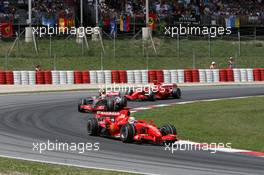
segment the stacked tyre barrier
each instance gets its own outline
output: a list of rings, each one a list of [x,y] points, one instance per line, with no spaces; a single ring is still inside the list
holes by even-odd
[[[144,84],[157,82],[166,83],[206,83],[233,82],[238,83],[255,82],[264,81],[264,68],[251,68],[243,69],[190,69],[160,70],[91,70],[79,71],[77,70],[73,71],[69,70],[65,71],[50,70],[44,71],[0,71],[0,85],[38,85],[51,84],[55,85],[78,84],[106,84],[117,83],[140,84]]]
[[[134,83],[135,81],[135,79],[133,70],[128,70],[127,73],[127,83],[130,84]]]
[[[119,70],[119,73],[120,83],[127,83],[127,71],[123,70]]]

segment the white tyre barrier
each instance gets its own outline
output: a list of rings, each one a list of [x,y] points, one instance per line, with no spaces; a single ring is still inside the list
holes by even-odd
[[[95,72],[97,73],[97,82],[100,84],[104,84],[105,83],[105,79],[104,72],[100,70]]]
[[[134,72],[133,70],[128,70],[127,73],[127,80],[128,84],[132,84],[135,83],[135,79]]]
[[[56,85],[60,84],[60,82],[59,71],[51,71],[52,77],[52,84]]]
[[[90,83],[92,84],[96,84],[97,82],[97,72],[95,71],[90,71]]]
[[[21,84],[24,85],[28,85],[29,83],[29,75],[28,71],[21,71]]]
[[[178,77],[177,70],[170,70],[170,73],[171,83],[178,83]]]
[[[142,78],[141,71],[139,70],[134,70],[135,83],[137,84],[141,84],[142,82]]]
[[[141,70],[142,82],[144,84],[148,84],[148,70]]]
[[[248,81],[247,70],[245,69],[240,69],[241,81],[242,82],[247,82]]]
[[[171,83],[171,78],[170,71],[168,70],[163,70],[164,78],[164,83]]]
[[[34,71],[28,71],[29,77],[29,85],[35,85],[36,83],[36,72]]]
[[[254,69],[245,69],[247,70],[247,74],[248,82],[253,82],[254,81],[253,70]]]
[[[106,70],[104,71],[105,83],[107,84],[111,84],[112,82],[112,78],[111,71],[110,70]]]
[[[60,84],[62,85],[67,84],[67,75],[66,71],[59,71],[59,76]]]
[[[177,69],[178,79],[179,84],[180,83],[184,83],[184,70],[180,69],[178,71]]]
[[[66,71],[67,83],[68,84],[74,84],[74,71]]]
[[[21,72],[19,71],[13,71],[14,85],[21,85]]]
[[[206,73],[204,69],[199,69],[199,77],[200,83],[206,83]]]
[[[206,82],[208,83],[212,83],[213,81],[213,71],[211,69],[207,69],[205,70],[206,76]]]
[[[234,82],[241,82],[241,76],[240,69],[233,69],[234,77]]]
[[[220,81],[219,74],[219,69],[214,69],[212,70],[213,74],[213,81],[214,83],[218,83]]]

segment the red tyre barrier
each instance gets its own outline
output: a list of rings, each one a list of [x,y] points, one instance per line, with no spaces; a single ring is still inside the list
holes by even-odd
[[[198,69],[193,69],[192,72],[192,82],[200,82],[199,77],[199,73]]]
[[[120,83],[127,83],[127,72],[124,70],[119,70],[119,75]]]
[[[5,71],[0,71],[0,84],[6,84],[6,75]]]
[[[44,71],[44,83],[47,84],[52,84],[52,75],[51,71]]]
[[[219,73],[220,82],[227,82],[228,81],[227,76],[227,70],[225,69],[221,69],[220,68]]]
[[[5,76],[6,80],[6,84],[13,85],[11,84],[15,84],[14,83],[13,71],[6,71],[6,78]]]
[[[90,82],[90,75],[89,71],[82,71],[82,80],[83,84],[89,84]]]
[[[44,71],[36,71],[36,84],[45,84],[44,73]]]
[[[157,70],[156,73],[157,81],[161,83],[165,82],[164,81],[164,75],[162,70]]]
[[[253,69],[254,82],[255,81],[261,81],[262,77],[261,76],[261,69],[257,68],[255,69]]]
[[[187,82],[193,82],[192,79],[192,70],[186,69],[188,70],[184,70],[184,81]]]
[[[264,69],[263,67],[260,71],[261,73],[261,81],[264,81]]]
[[[82,84],[83,82],[82,72],[80,71],[74,71],[74,84]]]
[[[234,76],[233,69],[226,69],[227,73],[227,81],[230,82],[234,81]]]
[[[112,70],[111,75],[112,73],[112,83],[120,83],[119,71],[117,70]]]
[[[148,73],[148,79],[149,83],[153,83],[156,79],[157,81],[157,74],[155,70],[149,70]]]

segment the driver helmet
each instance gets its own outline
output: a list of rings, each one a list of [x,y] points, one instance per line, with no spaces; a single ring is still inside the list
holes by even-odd
[[[100,96],[105,95],[106,95],[106,90],[102,88],[98,90],[100,91],[99,92]]]
[[[132,124],[137,120],[133,117],[129,117],[128,122],[128,123]]]

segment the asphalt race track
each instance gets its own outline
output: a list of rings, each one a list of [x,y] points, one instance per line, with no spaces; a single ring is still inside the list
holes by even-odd
[[[87,114],[81,114],[77,112],[77,102],[82,97],[93,95],[96,93],[78,92],[66,92],[62,93],[52,93],[5,95],[0,95],[0,155],[62,163],[91,167],[104,168],[138,172],[152,174],[242,174],[263,174],[264,170],[264,158],[250,156],[231,153],[220,153],[212,154],[206,151],[176,151],[173,155],[170,151],[165,151],[164,147],[147,144],[125,144],[120,141],[114,139],[98,137],[91,137],[86,134],[86,128]],[[202,99],[209,99],[229,97],[264,95],[264,85],[258,85],[252,86],[248,85],[242,86],[203,87],[190,87],[182,88],[184,97],[180,100],[168,100],[152,102],[140,103],[133,102],[129,103],[129,107],[140,107],[154,104],[169,103],[177,101],[188,101]],[[41,154],[37,150],[33,151],[33,142],[47,142],[47,140],[65,142],[73,142],[77,143],[82,142],[100,143],[100,151],[87,151],[81,155],[77,152],[47,151]]]

